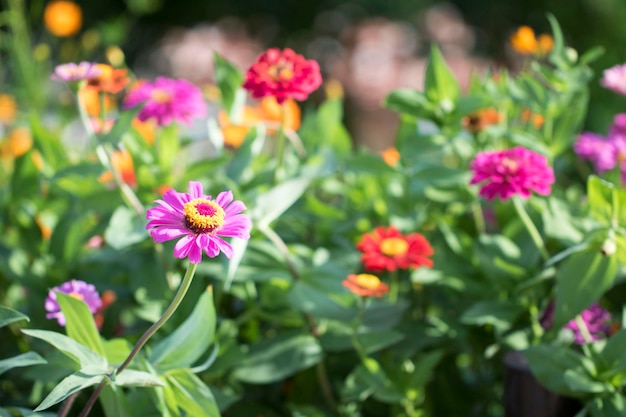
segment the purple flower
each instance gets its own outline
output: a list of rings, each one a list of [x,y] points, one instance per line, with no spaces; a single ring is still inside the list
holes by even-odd
[[[124,101],[124,108],[131,108],[144,103],[144,106],[137,116],[142,122],[153,118],[160,127],[176,122],[188,125],[192,122],[193,118],[202,117],[206,114],[206,105],[201,91],[194,84],[182,79],[172,79],[164,77],[159,77],[153,82],[144,82],[129,92]]]
[[[173,190],[167,191],[163,196],[163,200],[154,201],[160,206],[147,210],[146,218],[151,221],[146,226],[155,242],[163,242],[181,237],[174,247],[174,255],[178,258],[189,257],[190,262],[196,264],[201,261],[203,251],[210,257],[216,257],[221,251],[230,259],[233,254],[232,246],[219,237],[235,237],[243,239],[249,239],[251,223],[247,215],[239,213],[247,208],[241,201],[233,201],[232,191],[221,192],[214,200],[210,196],[204,195],[202,186],[199,182],[191,181],[189,185],[190,193],[180,193]]]
[[[547,157],[522,147],[516,147],[502,151],[491,151],[478,153],[470,165],[474,175],[469,184],[481,184],[480,195],[491,201],[498,196],[503,201],[517,195],[527,199],[533,191],[541,195],[549,195],[551,191],[551,185],[554,181],[554,174],[552,169],[548,164]]]
[[[610,321],[611,317],[610,313],[602,308],[598,303],[595,303],[580,313],[581,318],[585,325],[592,341],[594,341],[606,338],[610,333]],[[572,331],[574,336],[574,343],[581,345],[587,343],[583,332],[581,332],[576,319],[571,319],[563,328]],[[546,329],[551,328],[553,323],[554,302],[551,302],[545,310],[541,319],[541,325]]]
[[[609,136],[618,135],[626,135],[626,113],[619,113],[614,116],[614,120],[609,132]]]
[[[600,80],[600,84],[604,87],[612,91],[622,95],[626,95],[626,64],[620,64],[622,65],[617,65],[608,69],[604,70],[602,79]]]
[[[64,316],[57,301],[57,295],[55,291],[62,292],[67,294],[86,303],[92,313],[94,313],[102,306],[102,302],[98,293],[93,285],[79,280],[71,280],[53,288],[54,289],[50,290],[45,302],[45,308],[48,313],[45,317],[49,319],[56,318],[60,326],[65,326],[66,321]]]
[[[615,146],[610,140],[600,135],[590,132],[582,132],[579,136],[573,147],[575,152],[581,157],[590,161],[594,164],[596,171],[600,173],[613,169],[616,164]]]
[[[56,80],[68,82],[72,82],[86,80],[97,77],[101,74],[101,70],[98,68],[96,63],[86,62],[82,62],[78,64],[72,63],[68,63],[56,66],[54,72],[50,78]]]

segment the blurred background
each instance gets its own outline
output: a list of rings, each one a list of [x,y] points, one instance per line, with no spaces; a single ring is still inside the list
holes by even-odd
[[[243,0],[217,1],[183,0],[74,0],[53,12],[48,0],[35,0],[25,2],[26,24],[30,29],[32,56],[45,67],[69,61],[88,60],[128,66],[140,77],[150,78],[160,75],[186,78],[204,87],[210,96],[213,79],[213,51],[217,51],[244,71],[267,46],[290,47],[309,58],[319,61],[326,84],[315,100],[328,95],[344,94],[347,126],[357,142],[378,150],[385,148],[393,139],[397,117],[379,105],[388,92],[401,86],[421,89],[428,46],[433,42],[439,45],[462,86],[467,86],[471,74],[504,67],[516,71],[523,67],[526,58],[510,48],[509,38],[520,25],[529,25],[537,34],[550,33],[546,13],[554,14],[562,26],[568,44],[581,53],[597,45],[605,47],[605,54],[592,64],[595,72],[586,129],[605,132],[615,113],[626,111],[626,99],[599,87],[598,81],[603,69],[626,61],[626,0],[457,0],[445,2],[432,0],[295,0],[273,1]],[[0,93],[9,92],[22,69],[11,65],[5,38],[0,71]],[[2,0],[5,10],[17,4],[15,0]]]

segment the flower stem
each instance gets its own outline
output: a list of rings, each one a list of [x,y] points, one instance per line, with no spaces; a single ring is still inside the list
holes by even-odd
[[[517,213],[524,224],[532,239],[535,245],[541,254],[545,262],[549,259],[549,254],[545,246],[545,243],[542,238],[540,234],[532,220],[528,214],[521,200],[517,197],[513,197],[513,203]]]
[[[169,306],[159,319],[141,336],[125,360],[112,374],[113,377],[119,374],[130,365],[132,361],[147,342],[158,330],[173,314],[177,309],[184,298],[192,282],[198,264],[190,264],[176,294]],[[109,378],[104,378],[94,391],[90,397],[79,417],[86,417],[100,394],[110,380]]]
[[[389,300],[391,303],[395,303],[397,301],[399,292],[399,279],[398,272],[397,270],[390,273],[390,279],[389,296]]]
[[[277,164],[274,178],[276,183],[281,178],[284,164],[285,152],[286,145],[285,122],[286,117],[285,114],[286,113],[284,104],[280,104],[281,118],[281,122],[280,127],[278,132],[277,145],[276,155],[277,159]]]
[[[483,210],[481,206],[480,201],[474,201],[472,204],[472,212],[474,219],[475,224],[478,234],[481,235],[486,233],[486,227]]]
[[[66,417],[69,412],[71,409],[78,395],[78,392],[76,392],[67,397],[66,399],[63,403],[59,411],[58,416],[59,417]]]
[[[585,322],[580,314],[578,314],[575,319],[577,325],[582,336],[586,343],[590,343],[593,342],[593,338]]]

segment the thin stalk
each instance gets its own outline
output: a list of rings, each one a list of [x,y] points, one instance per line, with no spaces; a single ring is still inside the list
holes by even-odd
[[[276,183],[278,182],[282,174],[283,167],[284,163],[286,143],[285,126],[285,113],[286,113],[284,104],[280,104],[281,118],[281,122],[280,127],[278,133],[276,154],[277,160],[277,164],[274,178]]]
[[[99,395],[108,383],[111,377],[113,378],[127,368],[145,344],[174,313],[181,303],[191,284],[198,264],[190,264],[188,268],[177,292],[169,306],[159,319],[141,336],[123,363],[108,377],[104,378],[94,391],[90,397],[79,417],[86,417],[95,403]]]
[[[472,204],[472,212],[476,228],[479,235],[486,234],[486,226],[485,222],[484,215],[480,201],[474,201]]]
[[[66,417],[69,412],[71,409],[78,395],[78,392],[75,392],[68,397],[66,398],[61,407],[58,414],[58,417]]]
[[[549,254],[545,246],[545,243],[538,230],[530,217],[527,212],[521,200],[517,197],[513,197],[513,203],[517,213],[524,224],[532,239],[535,245],[541,254],[545,262],[549,259]]]
[[[581,315],[579,314],[578,314],[575,319],[577,325],[585,341],[585,343],[591,343],[593,342],[593,338],[591,334],[588,329],[588,328]]]
[[[395,303],[397,301],[399,292],[399,279],[398,272],[397,270],[390,273],[390,279],[389,296],[389,300],[391,303]]]

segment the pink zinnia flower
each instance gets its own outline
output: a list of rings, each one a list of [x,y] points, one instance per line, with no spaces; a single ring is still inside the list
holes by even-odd
[[[615,152],[615,148],[612,143],[603,136],[590,132],[584,132],[579,135],[573,147],[575,152],[581,157],[590,161],[594,164],[596,171],[600,173],[613,169],[617,163]]]
[[[254,98],[260,98],[270,96],[274,96],[279,104],[290,98],[300,101],[306,100],[309,94],[316,90],[321,85],[322,80],[318,63],[313,60],[307,60],[301,55],[288,48],[282,51],[276,48],[271,48],[261,55],[256,62],[247,71],[243,88],[249,90]]]
[[[45,317],[49,319],[56,318],[59,325],[65,326],[66,321],[64,316],[57,301],[57,295],[55,291],[62,292],[85,302],[91,312],[94,313],[103,305],[99,295],[94,286],[83,281],[77,280],[71,280],[53,288],[49,293],[45,301],[45,308],[48,313]]]
[[[213,201],[210,196],[204,195],[202,186],[199,182],[191,181],[189,185],[190,193],[180,193],[173,190],[167,191],[163,196],[163,200],[155,201],[160,206],[149,209],[146,218],[151,221],[146,226],[155,242],[162,242],[182,237],[176,244],[174,248],[174,255],[178,258],[189,257],[189,261],[195,264],[201,262],[203,250],[209,257],[216,257],[221,251],[230,259],[234,253],[231,245],[220,238],[221,236],[248,239],[251,226],[249,217],[239,213],[247,208],[241,201],[233,201],[232,191],[221,192]]]
[[[555,180],[553,170],[548,164],[547,157],[522,147],[516,147],[502,151],[490,151],[478,153],[472,162],[471,169],[474,174],[470,184],[482,184],[479,194],[489,200],[498,197],[502,200],[506,200],[516,195],[526,198],[530,197],[532,191],[542,195],[549,195],[551,191],[551,185]]]
[[[619,113],[614,116],[613,123],[610,128],[609,135],[626,135],[626,113]]]
[[[54,72],[50,77],[51,79],[68,82],[72,82],[91,79],[100,75],[102,71],[96,66],[99,64],[88,62],[82,62],[78,64],[72,63],[68,63],[56,66]]]
[[[620,64],[622,65],[617,65],[608,69],[604,70],[602,79],[600,80],[600,84],[604,87],[612,91],[622,95],[626,95],[626,64]]]
[[[598,303],[595,303],[580,313],[581,318],[587,329],[592,341],[595,341],[606,338],[610,333],[611,329],[610,325],[611,315],[608,311],[602,308]],[[574,336],[574,343],[581,345],[587,343],[586,339],[580,329],[576,319],[572,319],[563,327],[572,331]],[[551,302],[543,313],[541,320],[542,327],[549,329],[553,326],[554,302]]]
[[[176,122],[188,125],[192,122],[193,118],[202,117],[206,114],[206,105],[201,91],[194,84],[182,79],[172,79],[164,77],[159,77],[153,82],[144,82],[130,91],[124,101],[124,108],[130,108],[144,103],[144,106],[138,115],[138,119],[143,122],[149,119],[154,119],[159,126],[164,126]]]

